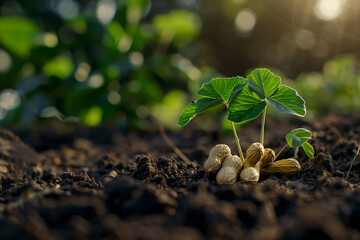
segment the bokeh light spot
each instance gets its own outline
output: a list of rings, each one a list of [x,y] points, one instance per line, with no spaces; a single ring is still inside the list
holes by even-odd
[[[121,52],[127,52],[130,48],[132,44],[132,38],[126,35],[124,35],[120,40],[118,44],[118,50]]]
[[[301,29],[297,31],[295,35],[295,40],[297,44],[300,49],[309,49],[313,47],[316,43],[316,39],[314,34],[310,31],[305,29]]]
[[[72,19],[76,17],[79,13],[79,7],[78,3],[72,0],[59,0],[57,6],[57,11],[63,18],[68,19]]]
[[[82,62],[84,63],[80,63],[75,73],[75,79],[80,82],[84,82],[87,78],[91,69],[90,65],[88,63]]]
[[[94,88],[98,88],[101,87],[104,83],[104,79],[102,75],[98,74],[94,74],[89,78],[88,82],[89,81],[88,83],[90,87],[96,89]]]
[[[97,17],[101,23],[106,24],[107,24],[112,20],[115,15],[116,11],[116,3],[112,0],[100,0],[97,5]]]
[[[120,103],[121,101],[121,97],[119,93],[115,91],[111,91],[108,95],[107,100],[108,98],[108,100],[112,105],[116,105]]]
[[[18,92],[12,89],[6,89],[0,92],[0,108],[7,110],[10,110],[15,108],[19,106],[20,102],[20,96]]]
[[[43,35],[43,39],[44,45],[50,48],[51,48],[55,47],[58,43],[58,39],[56,35],[54,33],[48,32]]]
[[[9,70],[12,64],[12,60],[10,55],[5,51],[1,49],[0,50],[0,72],[5,72]]]
[[[130,55],[130,63],[135,66],[141,66],[143,64],[144,60],[144,59],[143,55],[139,52],[132,52]]]
[[[315,5],[314,8],[314,12],[317,17],[323,20],[329,21],[330,20],[336,19],[342,12],[345,1],[346,0],[318,0]]]
[[[257,20],[256,18],[256,14],[250,9],[243,9],[239,11],[235,19],[235,26],[237,30],[241,33],[246,34],[251,32],[254,28]]]

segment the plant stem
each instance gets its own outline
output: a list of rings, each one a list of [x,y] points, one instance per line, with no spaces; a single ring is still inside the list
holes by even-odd
[[[277,158],[283,151],[288,145],[287,143],[285,146],[284,144],[284,146],[278,153],[275,157],[273,161],[275,161]]]
[[[360,145],[357,150],[357,152],[354,157],[352,161],[346,176],[346,179],[348,179],[350,172],[351,169],[357,156],[359,155],[360,149]]]
[[[239,139],[237,135],[237,134],[234,122],[230,122],[232,123],[233,131],[235,139],[239,153],[241,160],[243,161],[245,160],[243,155],[242,150]]]
[[[267,106],[265,106],[264,111],[262,117],[261,130],[261,134],[260,141],[263,146],[264,144],[264,137],[265,125],[265,121]]]

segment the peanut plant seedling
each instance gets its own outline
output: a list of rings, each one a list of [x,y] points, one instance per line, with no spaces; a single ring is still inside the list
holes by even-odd
[[[267,167],[276,159],[275,153],[271,149],[267,151],[267,159],[263,159],[264,151],[263,146],[264,142],[265,122],[267,107],[270,106],[278,112],[291,114],[303,117],[306,113],[305,102],[294,89],[287,86],[281,85],[281,79],[269,70],[264,68],[260,68],[253,71],[245,78],[239,76],[231,78],[214,78],[208,83],[203,84],[197,93],[200,97],[198,100],[194,101],[183,110],[178,120],[178,126],[184,126],[197,115],[218,105],[224,104],[228,113],[227,117],[232,124],[235,141],[239,152],[240,158],[244,166],[243,170],[250,173],[240,173],[242,181],[257,182],[259,175],[260,169]],[[248,150],[255,144],[261,146],[261,152],[249,154],[252,151],[247,151],[247,155],[259,154],[256,158],[251,156],[244,158],[239,139],[236,132],[235,123],[242,124],[254,119],[262,114],[260,138],[260,143],[254,143]],[[311,136],[311,132],[305,129],[303,130],[295,129],[286,136],[287,144],[280,152],[288,145],[292,147],[297,147],[301,146],[309,157],[313,158],[314,151],[311,145],[307,141]],[[216,167],[217,172],[221,167],[224,157]],[[291,174],[296,171],[292,168],[287,168],[291,170]],[[205,162],[206,166],[209,163]]]
[[[297,128],[288,133],[285,138],[287,142],[287,143],[278,153],[275,157],[274,162],[277,158],[287,146],[294,148],[302,147],[307,156],[311,159],[315,158],[314,157],[314,149],[308,141],[312,137],[312,133],[308,130],[303,128]]]

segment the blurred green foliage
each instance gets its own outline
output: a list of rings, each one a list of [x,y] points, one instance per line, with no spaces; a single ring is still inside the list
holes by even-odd
[[[213,76],[215,71],[207,67],[196,68],[193,62],[182,54],[186,48],[197,36],[201,28],[201,22],[194,13],[183,10],[174,10],[167,13],[151,16],[151,2],[147,0],[116,1],[112,0],[89,1],[73,0],[50,1],[46,0],[0,2],[1,15],[0,20],[0,90],[0,125],[4,126],[10,123],[28,124],[35,121],[51,118],[78,120],[87,126],[95,126],[105,122],[115,122],[121,127],[145,128],[154,118],[170,127],[175,127],[177,116],[188,100],[186,93],[196,88]]]
[[[217,74],[215,70],[205,65],[207,60],[211,62],[211,55],[196,62],[198,46],[195,41],[206,22],[201,20],[194,12],[176,9],[168,12],[161,9],[153,9],[154,1],[146,0],[102,0],[96,1],[74,0],[9,0],[0,2],[0,127],[12,124],[28,124],[49,119],[61,119],[67,121],[77,121],[89,126],[95,126],[105,122],[114,122],[124,128],[150,128],[154,118],[164,125],[176,129],[176,120],[186,103],[196,98],[195,92],[203,82],[207,82]],[[307,109],[314,114],[321,114],[335,111],[360,110],[360,86],[359,61],[353,56],[342,56],[325,63],[322,73],[314,72],[301,74],[295,81],[288,80],[285,84],[296,88],[307,102]],[[210,21],[207,26],[215,27],[216,36],[206,34],[201,38],[215,40],[216,53],[223,53],[226,49],[218,38],[232,40],[236,39],[217,30],[231,30],[232,26],[228,28]],[[210,115],[216,113],[206,113],[195,124],[207,129],[212,124]],[[226,66],[232,63],[245,67],[245,63],[224,54],[228,61],[223,61]],[[226,116],[222,116],[224,129],[229,127]],[[225,44],[235,50],[244,51],[237,45]],[[242,44],[247,49],[253,51],[250,44]],[[244,61],[254,63],[246,58],[240,58]],[[199,15],[209,13],[199,10]],[[251,56],[261,56],[252,52]],[[207,2],[203,2],[206,6],[211,5]]]
[[[289,85],[293,86],[300,94],[306,100],[306,104],[308,111],[315,115],[325,114],[330,112],[349,111],[360,111],[360,83],[359,62],[355,56],[351,55],[342,55],[344,56],[339,56],[327,62],[324,66],[322,72],[301,73],[294,81],[288,81]]]

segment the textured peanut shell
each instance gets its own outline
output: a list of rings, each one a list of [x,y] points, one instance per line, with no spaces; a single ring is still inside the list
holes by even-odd
[[[254,183],[258,182],[260,175],[258,169],[254,167],[246,167],[248,168],[244,168],[240,174],[240,177],[241,181],[246,182]]]
[[[267,174],[265,175],[276,174],[276,173],[287,176],[292,175],[293,175],[300,171],[301,167],[298,161],[292,158],[288,158],[290,159],[285,159],[274,162],[271,164],[266,168],[261,169],[261,174]]]
[[[260,143],[254,143],[247,149],[246,154],[246,158],[244,164],[244,168],[250,167],[254,167],[256,163],[260,160],[264,153],[264,148],[262,144]]]
[[[231,151],[229,147],[227,145],[223,144],[219,144],[217,145],[210,150],[209,156],[207,160],[204,164],[204,171],[207,173],[217,173],[218,171],[221,167],[222,162],[224,161],[226,157],[231,156]]]
[[[216,178],[217,184],[221,185],[234,184],[240,171],[241,171],[243,167],[243,163],[239,156],[235,156],[237,155],[231,155],[233,156],[228,156],[224,161],[221,168],[217,174]]]
[[[260,169],[265,168],[271,164],[275,158],[275,153],[272,149],[268,148],[267,147],[264,151],[264,154],[260,160]]]

